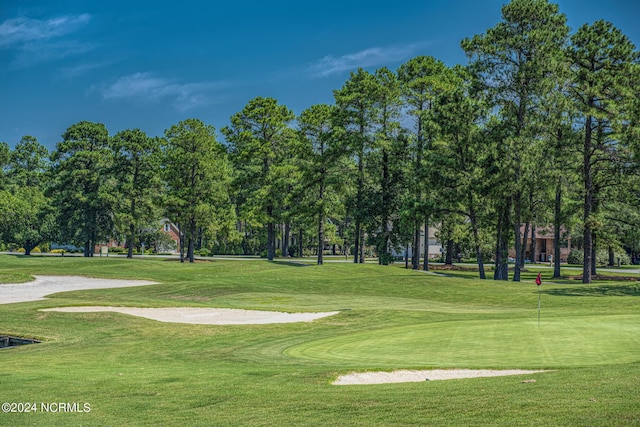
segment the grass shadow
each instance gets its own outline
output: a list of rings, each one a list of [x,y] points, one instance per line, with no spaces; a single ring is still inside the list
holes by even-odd
[[[273,260],[272,263],[280,265],[284,265],[294,267],[307,267],[313,264],[311,264],[299,261],[291,261]]]
[[[568,296],[591,297],[623,296],[640,296],[640,284],[632,284],[628,285],[590,286],[565,288],[559,288],[543,290],[541,293],[555,296]]]

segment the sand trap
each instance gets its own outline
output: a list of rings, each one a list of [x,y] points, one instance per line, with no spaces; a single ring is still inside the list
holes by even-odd
[[[86,306],[84,307],[65,307],[46,309],[40,311],[48,311],[81,313],[94,312],[114,312],[142,317],[162,322],[216,325],[236,325],[309,322],[321,318],[337,314],[340,312],[292,313],[252,310],[217,308],[176,307],[160,308],[115,307],[103,306]]]
[[[433,370],[398,370],[391,372],[376,372],[352,373],[338,377],[332,384],[335,385],[352,385],[375,384],[397,383],[412,382],[422,382],[426,381],[489,377],[519,375],[523,375],[544,372],[548,372],[544,370],[481,370],[459,369],[437,369]]]
[[[0,304],[4,304],[35,301],[45,299],[45,296],[61,292],[94,289],[116,288],[140,286],[158,284],[155,282],[140,280],[122,280],[91,278],[79,276],[34,276],[35,280],[31,282],[16,284],[0,284]]]

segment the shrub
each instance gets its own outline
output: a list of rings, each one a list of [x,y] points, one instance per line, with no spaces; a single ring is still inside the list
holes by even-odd
[[[570,264],[575,264],[582,265],[584,258],[583,254],[583,250],[572,249],[566,261]],[[626,252],[622,251],[614,251],[614,264],[618,265],[617,264],[619,258],[621,265],[627,265],[631,264],[630,257]],[[609,262],[609,254],[607,250],[598,250],[596,254],[596,265],[601,266],[607,266]]]
[[[205,248],[201,248],[200,250],[195,251],[196,254],[203,257],[207,257],[211,255],[209,250]]]
[[[582,250],[572,249],[570,253],[567,258],[568,265],[569,264],[583,264],[583,252]]]

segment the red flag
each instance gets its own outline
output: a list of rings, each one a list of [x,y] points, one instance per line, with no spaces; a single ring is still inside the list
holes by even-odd
[[[541,272],[539,272],[535,280],[536,284],[539,286],[540,286],[542,282],[541,279]]]

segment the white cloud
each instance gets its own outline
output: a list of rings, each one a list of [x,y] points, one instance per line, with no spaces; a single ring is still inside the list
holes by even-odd
[[[354,53],[347,54],[337,57],[329,55],[307,66],[307,70],[315,77],[325,77],[347,71],[352,71],[358,68],[374,67],[405,60],[412,56],[422,44],[412,44],[406,46],[384,47],[375,47],[367,49]]]
[[[97,88],[104,100],[117,100],[121,99],[139,102],[157,102],[161,100],[171,100],[174,107],[180,111],[186,111],[195,107],[212,103],[214,99],[212,92],[227,85],[222,82],[179,83],[163,78],[155,77],[148,73],[138,73],[120,77],[110,85],[103,85]]]
[[[16,53],[12,66],[16,68],[25,68],[35,64],[82,54],[92,50],[94,46],[87,43],[82,43],[71,40],[69,41],[59,41],[43,43],[28,43],[22,46],[20,50]]]
[[[22,17],[6,20],[0,24],[0,49],[11,49],[15,52],[11,66],[15,68],[24,68],[39,63],[67,57],[84,53],[93,49],[95,47],[89,43],[68,39],[63,37],[73,33],[89,22],[92,17],[88,14],[57,17],[45,20],[34,19]]]
[[[111,65],[116,61],[102,61],[104,62],[89,63],[85,63],[70,67],[66,67],[60,68],[60,76],[64,78],[74,78],[85,74],[93,70],[102,68]]]
[[[4,47],[19,46],[30,42],[49,39],[69,34],[75,31],[80,27],[88,23],[90,19],[89,13],[75,16],[65,16],[57,17],[46,20],[31,19],[23,17],[6,20],[0,24],[0,47]]]

